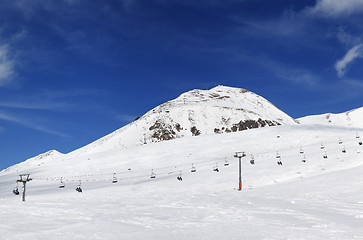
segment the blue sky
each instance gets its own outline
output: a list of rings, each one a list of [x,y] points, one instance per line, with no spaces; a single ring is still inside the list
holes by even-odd
[[[218,84],[248,89],[266,98],[294,118],[312,114],[331,112],[336,113],[362,107],[363,74],[363,0],[182,0],[9,0],[0,2],[0,169],[4,168],[51,149],[66,153],[83,146],[123,126],[154,107],[192,89],[209,89]]]

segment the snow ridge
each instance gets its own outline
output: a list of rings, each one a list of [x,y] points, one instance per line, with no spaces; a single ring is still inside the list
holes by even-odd
[[[156,107],[126,126],[74,152],[74,154],[82,155],[92,152],[97,152],[126,147],[174,139],[189,136],[196,136],[208,134],[216,134],[233,132],[262,127],[291,124],[298,124],[295,120],[279,109],[262,97],[245,89],[222,86],[218,86],[208,90],[202,90],[196,89],[182,94],[177,98],[160,105]]]
[[[313,115],[304,117],[297,119],[299,123],[304,124],[315,124],[330,125],[335,126],[348,127],[363,128],[363,107],[355,109],[349,111],[337,114],[329,113],[322,114],[318,115]]]

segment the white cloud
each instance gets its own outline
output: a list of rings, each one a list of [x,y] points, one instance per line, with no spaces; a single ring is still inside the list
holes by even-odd
[[[14,70],[14,64],[13,60],[9,59],[8,48],[7,44],[2,46],[0,46],[0,87],[8,83],[12,80],[15,73]]]
[[[360,44],[355,46],[347,52],[345,56],[340,60],[336,62],[335,67],[336,70],[339,77],[343,77],[346,72],[347,66],[352,63],[355,59],[359,58],[363,58],[363,44]]]
[[[62,7],[66,8],[69,12],[69,8],[80,4],[84,1],[82,0],[62,0],[58,1],[48,0],[12,0],[14,1],[9,1],[9,3],[2,3],[3,5],[8,7],[17,9],[25,18],[30,19],[34,17],[37,17],[37,14],[39,10],[58,13],[62,10],[61,7]]]
[[[330,17],[347,16],[358,13],[363,12],[363,0],[317,0],[316,6],[306,9],[307,14],[311,14],[317,16]]]
[[[114,113],[113,116],[114,114],[114,118],[120,121],[127,122],[133,122],[137,117],[133,115],[127,114],[118,114]]]
[[[311,72],[307,70],[299,69],[285,69],[283,70],[279,69],[281,70],[275,72],[277,76],[283,79],[288,80],[296,84],[299,84],[311,87],[315,87],[319,82],[320,78]]]
[[[353,87],[353,89],[359,92],[360,95],[361,93],[362,88],[363,90],[363,81],[355,79],[343,79],[343,83],[350,86],[351,87]],[[350,88],[350,95],[352,91],[352,88]]]
[[[259,64],[265,68],[269,69],[275,76],[282,79],[298,85],[302,85],[308,88],[315,88],[319,85],[321,81],[320,77],[313,72],[307,69],[294,67],[278,62],[268,58],[264,57],[265,58],[255,59],[255,63],[259,62]]]
[[[30,120],[29,117],[19,116],[17,116],[2,112],[0,112],[0,120],[3,120],[19,124],[26,127],[42,132],[54,135],[63,137],[67,137],[68,135],[62,132],[57,131],[50,128],[38,123],[39,121]]]
[[[359,44],[363,42],[363,39],[361,35],[357,36],[358,35],[353,35],[345,31],[345,29],[341,27],[339,27],[337,33],[336,31],[335,35],[338,41],[348,47],[351,47]]]
[[[36,93],[32,94],[19,94],[0,96],[0,107],[21,109],[36,110],[63,111],[73,111],[81,109],[85,110],[85,106],[89,105],[89,100],[87,100],[89,96],[98,97],[102,97],[107,93],[101,90],[93,89],[67,89],[66,91],[45,89],[38,89]]]

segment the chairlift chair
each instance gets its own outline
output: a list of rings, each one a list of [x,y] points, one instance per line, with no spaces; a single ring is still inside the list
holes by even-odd
[[[300,148],[300,154],[303,154],[304,152],[302,148]]]
[[[345,147],[343,147],[342,152],[342,153],[346,153],[346,151]]]
[[[218,164],[217,164],[213,167],[213,171],[218,172],[219,172]]]
[[[77,192],[82,193],[81,182],[80,180],[79,183],[79,184],[77,188],[76,189]]]
[[[192,163],[191,173],[192,172],[196,172],[196,169]]]
[[[65,184],[63,182],[61,177],[59,188],[65,188]]]
[[[179,176],[178,174],[177,180],[182,181],[183,180],[182,178],[182,174],[181,170]]]
[[[361,145],[362,145],[362,141],[360,140],[358,144]]]
[[[342,144],[343,143],[341,139],[339,139],[339,144]]]
[[[324,154],[323,155],[324,160],[325,159],[329,158],[328,157],[326,153]]]
[[[15,195],[19,195],[20,194],[18,188],[15,188],[13,191],[13,192]]]
[[[255,160],[253,155],[251,155],[251,157],[250,164],[254,165],[255,164]]]
[[[112,183],[117,183],[118,181],[117,177],[115,175],[117,174],[115,173],[114,172],[113,177]]]
[[[15,195],[19,195],[20,194],[18,188],[18,181],[17,184],[15,188],[14,187],[13,192]]]
[[[281,157],[279,153],[277,151],[276,158],[278,159],[277,163],[278,165],[282,165]]]
[[[225,161],[224,166],[229,166],[229,163],[226,158]]]
[[[153,168],[151,174],[150,178],[154,179],[155,177],[156,179],[156,175],[153,171]]]
[[[356,138],[360,138],[359,134],[360,133],[356,132]]]
[[[324,146],[321,142],[321,149],[324,149]]]
[[[304,162],[305,164],[306,160],[306,159],[305,154],[302,160],[302,162]]]

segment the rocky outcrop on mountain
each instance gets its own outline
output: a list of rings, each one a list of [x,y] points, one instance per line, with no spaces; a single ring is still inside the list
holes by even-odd
[[[77,151],[97,151],[98,146],[102,145],[108,149],[168,140],[189,136],[197,136],[207,134],[215,134],[228,133],[256,128],[290,124],[298,124],[295,120],[262,97],[245,89],[222,86],[218,86],[208,90],[200,90],[196,89],[182,94],[177,98],[160,105],[151,110],[124,127],[92,143]]]

